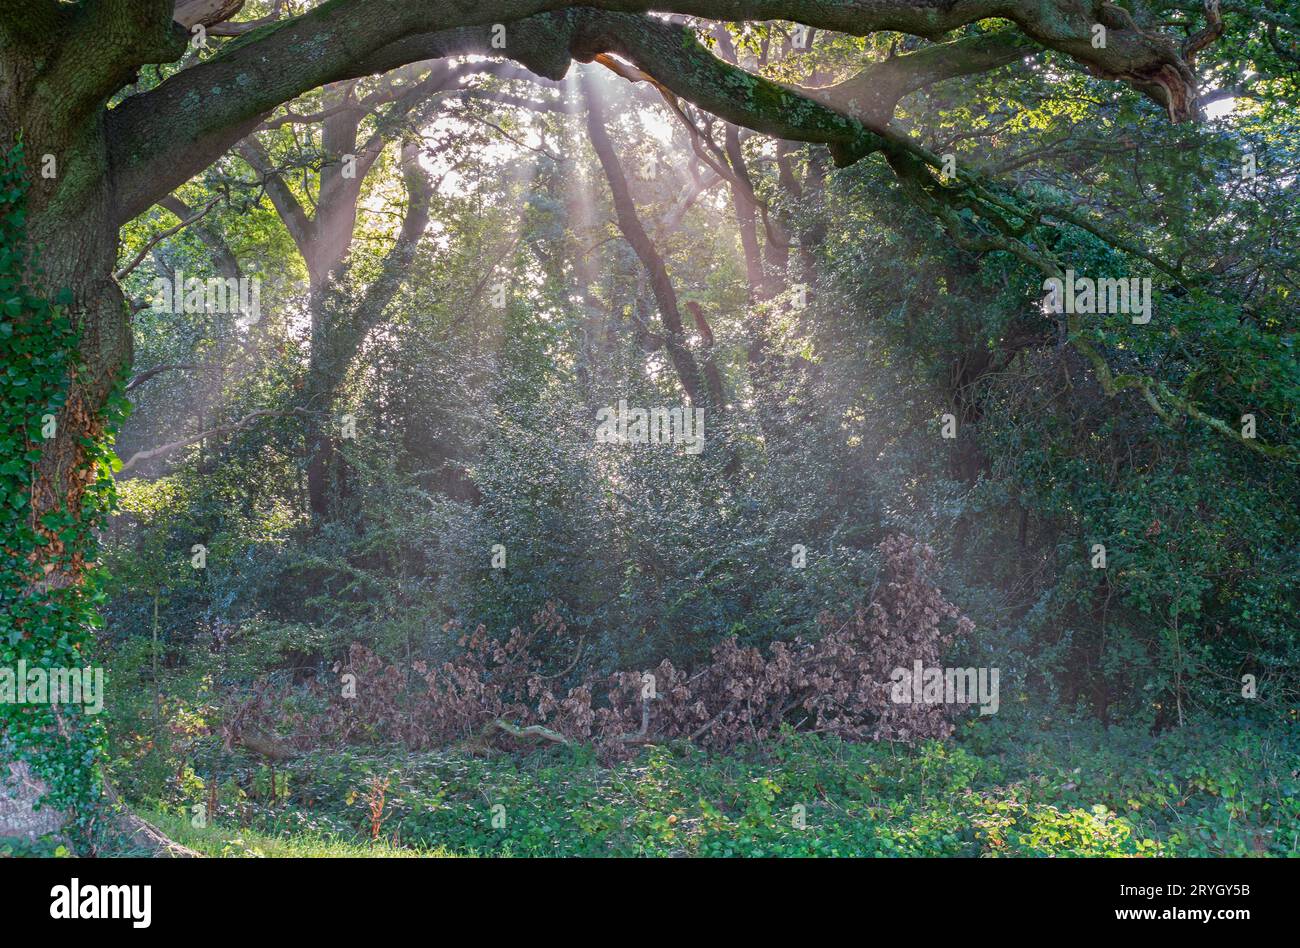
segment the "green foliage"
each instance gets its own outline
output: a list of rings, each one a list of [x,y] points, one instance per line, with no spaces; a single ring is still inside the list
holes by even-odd
[[[815,736],[788,734],[777,742],[728,757],[712,757],[686,746],[652,747],[627,764],[601,769],[585,749],[557,749],[526,758],[474,758],[451,752],[404,758],[374,752],[313,754],[290,764],[292,797],[277,804],[239,802],[222,788],[219,836],[275,840],[270,846],[294,847],[324,837],[363,847],[372,827],[367,792],[377,778],[388,779],[379,845],[440,850],[456,854],[535,856],[1244,856],[1292,854],[1300,812],[1300,746],[1293,731],[1200,725],[1154,739],[1139,729],[1100,729],[1075,721],[1021,721],[973,724],[953,743],[851,745]],[[164,805],[179,816],[207,793],[201,787]]]
[[[0,858],[67,858],[72,855],[65,844],[48,839],[41,839],[35,840],[0,837]]]
[[[385,841],[374,843],[308,834],[285,836],[268,835],[247,829],[229,829],[218,825],[194,826],[191,817],[179,816],[173,813],[144,811],[141,815],[175,842],[210,858],[434,858],[450,856],[445,850],[395,846]]]

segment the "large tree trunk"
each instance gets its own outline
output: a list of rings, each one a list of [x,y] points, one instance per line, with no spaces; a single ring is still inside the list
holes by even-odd
[[[111,219],[107,152],[99,118],[62,114],[19,51],[9,45],[0,59],[0,149],[7,156],[21,140],[25,161],[25,195],[0,195],[7,209],[25,209],[25,225],[7,222],[4,234],[6,256],[22,255],[10,276],[24,288],[29,305],[4,314],[8,339],[33,339],[31,352],[11,349],[11,370],[25,374],[23,386],[5,393],[4,434],[8,443],[38,453],[28,473],[4,485],[28,500],[24,510],[5,510],[6,558],[0,630],[11,647],[6,656],[81,667],[92,663],[83,581],[94,560],[95,521],[108,485],[97,455],[105,440],[105,408],[114,385],[131,358],[130,327],[123,296],[113,279],[116,239]],[[12,706],[0,721],[0,776],[12,778],[0,792],[0,835],[30,835],[75,821],[82,836],[97,823],[102,802],[92,727],[78,708]],[[54,322],[40,300],[66,305],[75,332],[57,344],[49,330]],[[33,805],[48,792],[52,806],[37,812]],[[32,391],[30,379],[44,379],[48,390]],[[46,415],[55,416],[51,433]],[[33,439],[32,428],[46,429]]]
[[[74,330],[63,349],[30,352],[30,365],[58,365],[55,398],[23,403],[44,429],[46,415],[54,415],[55,430],[36,444],[27,436],[28,450],[40,450],[27,485],[28,509],[15,515],[6,512],[6,546],[21,553],[17,563],[6,562],[6,580],[26,576],[0,589],[0,629],[21,635],[11,653],[51,667],[93,667],[92,612],[84,582],[95,561],[96,533],[111,485],[103,461],[109,398],[131,361],[131,332],[124,297],[113,279],[117,236],[109,215],[102,140],[93,129],[39,153],[56,155],[56,177],[47,180],[31,172],[44,159],[27,152],[26,239],[7,229],[5,251],[22,254],[27,263],[22,283],[30,297],[65,304]],[[115,838],[132,850],[164,855],[194,855],[122,808],[101,777],[97,728],[80,707],[51,705],[39,717],[19,711],[4,718],[0,742],[0,836],[27,837],[55,834],[87,853],[101,840]],[[9,324],[11,338],[39,328],[21,312]],[[5,153],[19,139],[12,124],[0,130]],[[6,436],[25,425],[20,413],[5,415]],[[41,141],[33,130],[21,128],[23,142]],[[24,525],[32,528],[29,542],[22,542]]]

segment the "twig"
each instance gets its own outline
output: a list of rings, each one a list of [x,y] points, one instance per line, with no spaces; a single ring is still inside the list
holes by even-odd
[[[313,414],[305,409],[295,408],[288,411],[277,411],[264,409],[253,411],[236,422],[215,427],[191,436],[153,448],[137,451],[122,466],[117,472],[119,477],[139,463],[145,462],[216,435],[236,433],[246,428],[259,419],[267,417],[283,417]]]
[[[114,278],[120,281],[141,264],[151,249],[163,240],[173,235],[198,220],[209,212],[221,199],[222,195],[218,195],[199,211],[177,224],[158,233],[147,242],[126,266],[115,272]]]

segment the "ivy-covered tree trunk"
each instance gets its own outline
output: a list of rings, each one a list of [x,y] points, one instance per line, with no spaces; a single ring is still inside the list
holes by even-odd
[[[0,669],[83,669],[93,666],[96,530],[112,499],[110,434],[115,388],[131,360],[130,326],[122,294],[113,279],[117,232],[111,217],[107,150],[100,110],[78,115],[32,65],[52,53],[33,25],[29,46],[11,34],[0,60],[0,458]],[[67,837],[84,844],[105,824],[99,762],[103,731],[79,704],[58,704],[49,693],[43,702],[0,701],[0,778],[0,836],[39,834],[61,826]]]
[[[0,301],[0,349],[3,353],[0,501],[3,537],[3,611],[0,622],[0,665],[20,677],[25,669],[74,670],[92,666],[94,583],[88,581],[95,560],[95,529],[112,496],[107,429],[115,380],[129,360],[129,326],[122,313],[123,299],[111,279],[113,239],[105,233],[102,196],[83,193],[80,209],[59,200],[57,151],[32,156],[24,145],[6,148],[0,196]],[[3,774],[14,778],[0,805],[0,835],[34,835],[69,820],[84,837],[97,823],[100,789],[95,770],[101,732],[78,704],[60,705],[51,691],[42,703],[20,703],[10,694],[1,706]],[[41,163],[56,177],[40,178]],[[46,814],[34,809],[43,795]]]

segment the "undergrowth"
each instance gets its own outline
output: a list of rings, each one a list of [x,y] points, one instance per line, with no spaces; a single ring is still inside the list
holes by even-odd
[[[1153,736],[1143,729],[1104,728],[1084,721],[1048,723],[1023,720],[969,723],[951,741],[852,743],[817,735],[784,733],[779,740],[717,756],[683,743],[647,747],[631,760],[603,768],[589,748],[560,746],[525,756],[476,756],[460,750],[418,754],[380,749],[310,754],[272,769],[251,760],[219,776],[217,790],[192,770],[172,782],[168,800],[152,801],[181,839],[210,855],[301,854],[341,855],[418,853],[536,856],[1297,856],[1300,848],[1300,736],[1294,727],[1267,729],[1207,723]],[[190,812],[215,797],[211,823],[204,833],[190,833]]]

